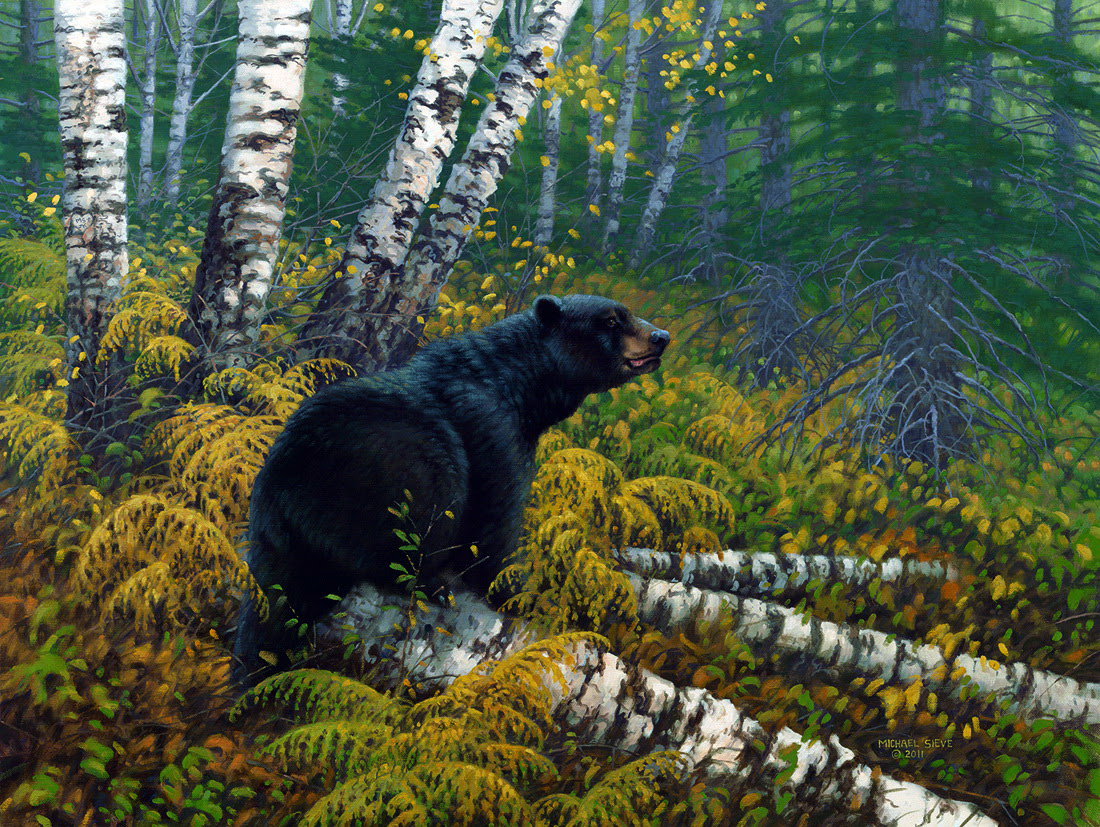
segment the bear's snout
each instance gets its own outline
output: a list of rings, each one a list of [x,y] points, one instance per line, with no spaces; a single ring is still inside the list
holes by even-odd
[[[671,335],[668,331],[661,329],[654,329],[650,334],[650,342],[657,348],[659,352],[663,352],[667,347],[671,339]]]

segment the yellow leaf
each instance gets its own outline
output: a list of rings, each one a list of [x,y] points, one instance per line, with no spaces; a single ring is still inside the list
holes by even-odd
[[[1007,589],[1007,584],[1003,576],[998,574],[991,583],[990,588],[990,595],[995,600],[1001,599],[1004,595]]]
[[[591,213],[597,216],[601,215],[598,205],[594,204],[588,204],[588,208]]]
[[[30,192],[26,197],[27,203],[34,203],[37,197],[37,192]]]
[[[551,160],[547,155],[541,155],[540,158],[540,162],[543,167],[549,167]]]

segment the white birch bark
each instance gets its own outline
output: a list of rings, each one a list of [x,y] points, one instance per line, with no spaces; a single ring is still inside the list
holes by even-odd
[[[803,743],[800,735],[789,728],[770,734],[756,721],[740,713],[732,702],[716,698],[704,689],[678,687],[588,643],[577,643],[568,663],[556,664],[561,680],[548,668],[543,686],[554,702],[555,717],[588,744],[606,746],[637,755],[668,749],[681,753],[685,770],[701,769],[710,783],[725,787],[752,779],[756,785],[766,784],[789,768],[793,752],[794,772],[777,785],[777,793],[790,788],[801,802],[826,808],[839,805],[882,823],[903,827],[955,827],[964,823],[973,827],[997,827],[970,804],[943,799],[913,783],[878,777],[835,737]],[[351,592],[338,607],[336,616],[317,628],[320,644],[343,648],[352,639],[364,660],[391,664],[390,675],[407,677],[421,688],[442,688],[488,659],[505,657],[537,639],[533,633],[498,614],[469,592],[456,592],[453,607],[431,606],[417,613],[415,625],[410,626],[405,610],[393,606],[404,601],[363,584]]]
[[[922,645],[878,631],[820,620],[778,605],[658,580],[646,580],[627,574],[638,596],[639,619],[665,632],[683,629],[697,622],[712,622],[723,617],[733,617],[735,633],[747,644],[772,651],[809,656],[825,668],[903,683],[919,678],[932,691],[955,698],[986,695],[1003,708],[1029,720],[1048,717],[1068,721],[1083,721],[1089,725],[1100,724],[1100,684],[1085,684],[1065,676],[1037,670],[1020,663],[1004,664],[960,653],[948,656],[938,646]]]
[[[540,82],[549,76],[549,67],[581,0],[537,0],[530,13],[531,25],[522,41],[515,45],[497,81],[494,100],[485,109],[461,160],[453,167],[444,191],[424,233],[400,268],[415,221],[395,239],[395,223],[420,214],[409,209],[402,214],[390,209],[380,213],[389,226],[380,241],[389,255],[374,249],[365,281],[359,273],[354,283],[346,277],[335,282],[319,305],[315,318],[345,303],[340,293],[358,293],[355,313],[335,314],[323,328],[331,340],[321,348],[354,364],[379,369],[404,362],[416,348],[423,325],[422,319],[433,307],[448,276],[508,165],[522,124],[538,94]],[[396,183],[385,190],[395,201],[419,208],[429,191]],[[360,254],[350,247],[345,260],[355,263]],[[308,340],[318,328],[310,324],[302,334]],[[437,175],[439,167],[433,163],[430,170]]]
[[[552,238],[556,204],[556,187],[560,162],[561,120],[562,98],[555,94],[547,111],[544,129],[545,139],[545,156],[547,161],[543,167],[539,203],[534,241],[537,246],[548,246]]]
[[[671,192],[678,163],[691,128],[693,117],[687,113],[686,107],[681,107],[681,112],[685,114],[679,125],[679,131],[673,133],[667,143],[639,224],[636,240],[630,259],[631,266],[636,268],[652,249],[656,235],[656,229]],[[693,70],[699,70],[710,60],[711,50],[705,44],[714,40],[722,15],[722,0],[709,0],[703,20],[703,29],[698,46],[698,58],[694,61]],[[694,95],[695,89],[692,84],[686,84],[686,92],[688,96]]]
[[[310,0],[241,0],[237,59],[220,170],[189,312],[199,344],[216,366],[245,364],[258,339],[276,261],[303,89],[310,22]]]
[[[146,24],[144,58],[144,73],[140,90],[141,106],[139,155],[139,181],[136,199],[140,208],[147,208],[152,198],[153,178],[152,160],[155,123],[156,91],[156,74],[160,35],[160,19],[156,5],[156,0],[144,0],[144,13]]]
[[[876,579],[884,583],[919,577],[950,581],[958,580],[959,574],[953,565],[932,561],[892,558],[876,563],[864,558],[828,555],[756,553],[728,550],[716,553],[677,554],[638,548],[628,548],[616,553],[618,560],[626,569],[646,579],[675,580],[685,585],[737,594],[777,594],[802,588],[812,580],[864,588]]]
[[[105,0],[92,4],[82,0],[57,0],[54,11],[54,30],[59,72],[59,127],[65,174],[62,189],[62,205],[67,268],[66,322],[67,326],[68,414],[70,421],[103,433],[117,426],[108,412],[122,387],[121,376],[113,362],[97,366],[98,350],[109,320],[110,306],[121,294],[128,273],[127,228],[125,79],[126,75],[124,14],[123,0]]]
[[[439,22],[410,97],[402,129],[367,204],[362,208],[339,269],[343,276],[329,283],[314,313],[298,338],[306,350],[324,352],[351,362],[358,361],[369,330],[376,322],[371,309],[389,290],[394,274],[401,271],[421,216],[438,183],[444,163],[454,148],[461,107],[503,6],[503,0],[479,0],[474,4],[460,0],[445,0]]]
[[[673,133],[665,145],[665,150],[657,171],[638,227],[635,244],[631,252],[630,267],[637,267],[650,252],[655,242],[657,226],[672,190],[677,166],[693,122],[693,116],[689,115],[677,125],[679,131]]]
[[[333,24],[333,37],[339,41],[341,52],[348,47],[352,24],[352,5],[351,0],[336,0]],[[346,75],[339,71],[333,73],[333,84],[334,92],[332,102],[335,117],[342,117],[345,113],[346,99],[344,95],[349,85],[349,81]]]
[[[164,199],[170,210],[174,209],[179,199],[183,156],[188,134],[188,121],[191,111],[196,74],[194,64],[196,35],[198,19],[198,0],[179,0],[178,15],[179,37],[175,83],[176,89],[170,121],[168,142],[166,150]]]
[[[596,148],[603,143],[603,114],[590,108],[588,118],[588,147],[586,203],[600,207],[602,195],[602,153]],[[593,25],[594,29],[591,46],[591,65],[598,67],[603,59],[603,39],[596,36],[606,23],[606,13],[605,0],[592,0],[591,4]],[[632,8],[639,0],[630,0]]]
[[[422,326],[416,319],[425,315],[437,303],[438,295],[507,168],[522,126],[539,92],[539,85],[551,74],[549,68],[580,5],[580,0],[536,0],[529,13],[529,26],[522,40],[513,47],[510,59],[500,73],[495,90],[496,98],[484,111],[460,161],[453,167],[437,211],[432,214],[427,231],[411,252],[405,267],[406,286],[385,308],[386,315],[377,338],[390,359],[400,361],[412,354]]]
[[[613,137],[614,148],[608,186],[608,201],[604,214],[606,223],[603,240],[603,252],[608,253],[617,238],[620,227],[622,203],[628,165],[627,153],[630,149],[634,120],[635,103],[638,91],[640,75],[640,32],[635,26],[644,14],[644,0],[628,0],[628,28],[624,51],[624,67],[618,105],[618,114]]]

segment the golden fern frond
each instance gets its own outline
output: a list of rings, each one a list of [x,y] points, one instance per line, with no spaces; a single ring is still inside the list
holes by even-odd
[[[544,462],[548,457],[561,450],[573,447],[575,447],[573,442],[567,434],[561,430],[556,428],[551,428],[543,434],[538,443],[536,451],[536,461],[540,463]]]
[[[612,497],[609,524],[609,535],[613,546],[619,548],[631,547],[662,548],[664,533],[660,521],[652,508],[645,502],[636,496],[617,494]]]
[[[46,386],[52,386],[64,374],[64,349],[58,342],[37,332],[18,330],[0,334],[0,395],[14,394],[16,398],[22,398]]]
[[[17,287],[48,287],[56,294],[58,301],[57,307],[51,308],[57,313],[60,309],[60,303],[63,299],[66,280],[66,264],[64,252],[41,240],[29,238],[0,238],[0,270],[4,281]]]
[[[171,476],[180,476],[189,463],[194,452],[200,445],[217,439],[241,425],[245,418],[230,407],[224,405],[188,403],[174,416],[160,423],[151,430],[144,442],[145,451],[152,461],[167,462]]]
[[[394,793],[386,797],[381,796],[382,789],[399,787],[402,779],[394,776],[394,771],[384,772],[391,768],[381,767],[369,775],[352,779],[340,785],[318,800],[303,817],[301,824],[305,827],[346,827],[350,825],[368,826],[389,824],[388,804]],[[419,823],[426,825],[430,823],[427,811],[422,806],[416,814],[421,819]]]
[[[743,440],[738,435],[737,427],[731,419],[718,413],[701,418],[689,425],[682,440],[682,445],[695,454],[723,462],[730,462],[743,445]]]
[[[648,827],[666,806],[667,800],[663,787],[680,776],[684,767],[684,759],[678,752],[664,751],[643,756],[604,774],[582,797],[562,792],[536,801],[534,807],[538,825],[568,825],[572,827],[619,827],[624,824],[633,827]]]
[[[391,737],[392,727],[381,720],[365,722],[359,721],[336,720],[312,723],[296,727],[264,747],[262,752],[279,760],[290,772],[302,772],[321,767],[334,771],[337,781],[345,781],[361,774],[368,769],[379,744]]]
[[[234,719],[247,710],[268,705],[277,705],[294,715],[297,719],[312,722],[347,720],[368,723],[377,720],[390,721],[400,709],[399,703],[365,684],[337,673],[314,669],[302,669],[289,671],[270,677],[251,689],[238,701],[231,714]]]
[[[98,359],[102,361],[108,358],[112,353],[129,349],[137,353],[143,351],[153,339],[164,336],[174,336],[188,319],[186,309],[177,301],[162,293],[147,291],[133,291],[124,294],[117,302],[116,309],[101,343]]]
[[[609,491],[616,491],[624,479],[622,472],[615,463],[603,455],[591,450],[580,448],[566,448],[556,452],[548,457],[545,462],[552,465],[571,465],[582,469],[590,475],[598,479],[601,485]]]
[[[541,466],[532,485],[531,500],[535,517],[561,512],[565,510],[572,511],[588,524],[603,524],[606,520],[611,494],[601,480],[601,476],[579,465],[559,463],[548,463]]]
[[[142,381],[171,374],[176,381],[180,381],[180,371],[194,350],[193,345],[178,336],[164,335],[151,338],[141,351],[134,368],[135,375]]]
[[[62,423],[20,405],[0,404],[0,456],[3,460],[3,471],[26,483],[32,483],[37,490],[59,489],[74,478],[76,470],[75,459],[80,453],[78,447]]]
[[[162,617],[176,617],[181,608],[175,579],[169,566],[164,561],[158,561],[140,569],[117,586],[105,602],[103,612],[107,617],[117,613],[132,617],[138,629],[150,629]]]
[[[320,827],[355,824],[395,827],[446,827],[462,825],[513,825],[532,824],[534,817],[531,807],[513,785],[493,771],[464,762],[438,762],[417,766],[405,772],[382,765],[364,777],[352,780],[322,798],[305,814],[302,824]]]
[[[197,616],[210,606],[221,603],[226,593],[250,591],[263,600],[247,567],[222,531],[196,510],[178,505],[158,494],[137,494],[122,502],[94,529],[76,557],[73,577],[91,593],[107,595],[104,608],[133,610],[139,584],[148,585],[147,607],[134,613],[135,618],[142,622],[158,618],[170,623],[186,622],[189,618],[161,612],[164,607],[182,608]]]
[[[678,477],[655,476],[636,479],[624,485],[622,489],[622,495],[636,497],[650,507],[657,516],[666,535],[670,533],[681,534],[694,524],[702,524],[714,527],[723,533],[729,533],[732,529],[735,517],[733,506],[724,495],[702,484]]]

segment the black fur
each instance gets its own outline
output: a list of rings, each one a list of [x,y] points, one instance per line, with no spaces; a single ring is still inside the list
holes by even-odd
[[[669,337],[611,300],[592,296],[540,297],[530,309],[475,333],[437,341],[422,349],[403,369],[332,384],[304,402],[290,418],[256,480],[251,502],[249,564],[254,575],[274,603],[281,591],[286,603],[261,624],[249,599],[243,605],[237,639],[237,678],[245,682],[264,668],[260,650],[275,652],[282,665],[297,636],[285,628],[288,617],[311,623],[334,608],[333,594],[341,596],[362,580],[394,590],[398,573],[390,564],[397,563],[418,574],[418,585],[429,594],[443,590],[457,578],[483,596],[518,541],[521,519],[533,476],[536,441],[546,429],[572,414],[589,394],[610,389],[637,375],[655,370]],[[420,553],[400,551],[395,529],[418,532],[422,537]],[[398,520],[389,509],[406,500],[405,491],[412,493],[408,523]]]

